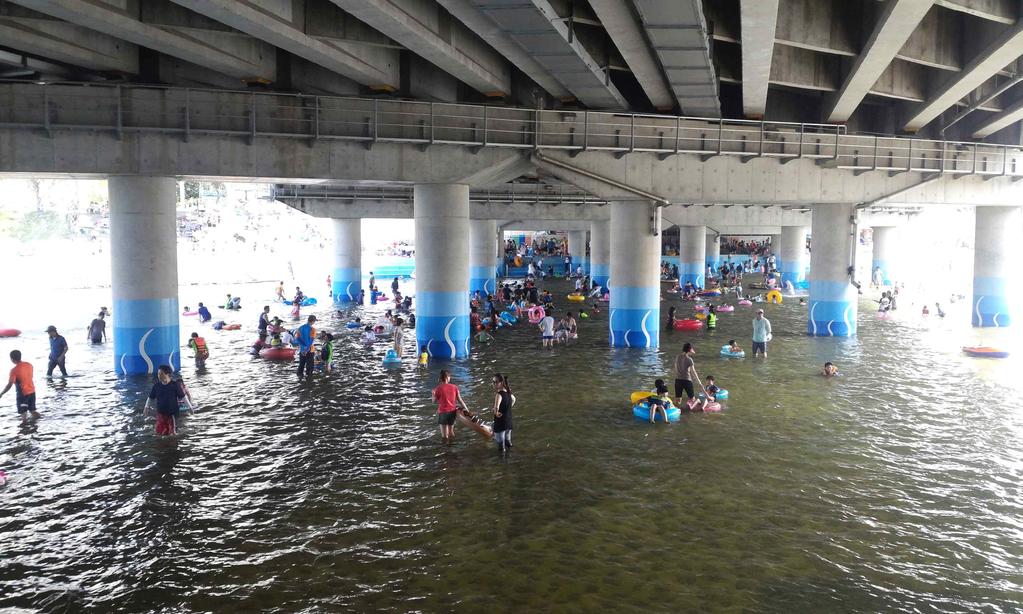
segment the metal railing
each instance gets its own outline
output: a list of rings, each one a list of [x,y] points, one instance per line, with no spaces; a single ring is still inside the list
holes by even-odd
[[[557,205],[593,205],[602,206],[607,204],[607,200],[561,185],[535,184],[537,185],[509,185],[499,190],[481,189],[470,190],[469,199],[471,203],[489,204]],[[310,185],[276,184],[272,186],[272,199],[286,202],[307,200],[348,201],[365,200],[413,202],[413,191],[412,187],[392,186],[378,188],[358,186],[344,187],[326,184]]]
[[[694,154],[706,159],[715,156],[739,156],[744,162],[754,158],[774,158],[783,163],[804,157],[826,166],[862,172],[869,171],[1023,176],[1023,148],[1018,146],[884,136],[848,134],[842,125],[717,119],[596,111],[542,110],[468,104],[409,101],[386,99],[131,85],[0,82],[0,128],[16,129],[109,131],[119,138],[125,133],[161,133],[177,135],[186,141],[196,134],[254,139],[264,137],[355,141],[370,147],[378,143],[404,143],[425,147],[440,144],[477,148],[492,147],[564,151],[574,155],[591,150],[620,156],[635,152],[656,153],[661,159],[680,154]]]

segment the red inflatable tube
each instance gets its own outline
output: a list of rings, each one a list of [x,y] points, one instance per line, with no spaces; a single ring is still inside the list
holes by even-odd
[[[264,359],[269,360],[283,360],[288,361],[293,360],[296,352],[294,348],[288,347],[277,347],[273,348],[267,348],[260,351],[259,356]]]
[[[17,329],[0,329],[0,337],[17,337],[21,335],[21,331]]]
[[[676,330],[689,331],[693,331],[702,329],[704,325],[702,321],[693,319],[683,319],[674,321],[674,327]]]

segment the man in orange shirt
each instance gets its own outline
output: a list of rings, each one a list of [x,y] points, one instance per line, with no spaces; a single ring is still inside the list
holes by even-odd
[[[35,405],[36,397],[33,379],[33,368],[31,364],[21,360],[22,356],[19,350],[10,351],[10,357],[15,366],[11,369],[9,383],[0,393],[0,398],[14,386],[16,390],[16,399],[17,411],[22,417],[22,421],[27,422],[30,413],[32,418],[39,418]]]

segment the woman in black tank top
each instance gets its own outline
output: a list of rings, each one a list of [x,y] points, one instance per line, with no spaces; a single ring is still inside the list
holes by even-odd
[[[496,391],[493,409],[494,416],[493,431],[498,447],[502,452],[512,447],[511,439],[512,423],[512,409],[515,399],[510,389],[507,377],[497,372],[493,379]]]

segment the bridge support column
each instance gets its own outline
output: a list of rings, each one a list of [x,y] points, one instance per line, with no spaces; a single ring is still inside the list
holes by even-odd
[[[577,267],[582,267],[585,274],[589,269],[589,264],[586,257],[586,231],[570,231],[567,233],[569,253],[572,261],[571,270],[573,274]]]
[[[776,265],[781,274],[781,281],[783,285],[787,282],[791,282],[795,288],[803,288],[807,287],[806,274],[806,226],[783,226],[779,245],[774,246],[777,257]]]
[[[361,219],[333,219],[334,233],[334,261],[332,277],[332,291],[334,304],[345,305],[353,303],[357,300],[361,287]]]
[[[706,226],[681,226],[680,231],[680,251],[679,284],[684,286],[686,282],[691,282],[696,286],[705,287]]]
[[[660,295],[659,265],[661,241],[659,234],[659,213],[650,203],[612,202],[611,207],[611,281],[609,313],[610,345],[614,347],[638,347],[653,348],[658,346],[660,324],[659,317]]]
[[[431,356],[449,359],[467,357],[469,350],[469,191],[467,185],[445,184],[419,184],[414,187],[413,203],[415,228],[417,292],[416,297],[417,322],[416,331],[417,345],[426,347]]]
[[[709,266],[715,273],[721,264],[720,251],[720,235],[714,234],[707,234],[705,237],[705,254],[706,266]]]
[[[590,240],[590,273],[592,283],[607,288],[610,271],[610,221],[595,221],[591,223]]]
[[[495,239],[497,231],[497,220],[474,220],[469,222],[470,236],[470,271],[469,290],[470,294],[478,290],[484,296],[496,293],[496,264]]]
[[[853,222],[854,210],[853,205],[815,205],[812,210],[812,241],[807,334],[814,336],[854,336],[856,332],[857,302],[857,290],[850,282],[851,255],[855,245],[857,231]]]
[[[976,207],[972,324],[976,327],[1005,327],[1011,324],[1011,312],[1016,289],[1012,282],[1016,273],[1011,269],[1019,262],[1017,244],[1022,226],[1020,207]]]
[[[114,357],[116,374],[130,375],[154,373],[160,365],[168,364],[175,370],[180,369],[180,347],[177,258],[176,253],[176,179],[168,177],[113,176],[108,179],[112,276]]]
[[[897,243],[895,227],[873,227],[872,231],[873,237],[871,279],[872,281],[875,269],[880,269],[882,277],[883,285],[887,286],[893,283],[893,271],[895,263],[895,254]]]

